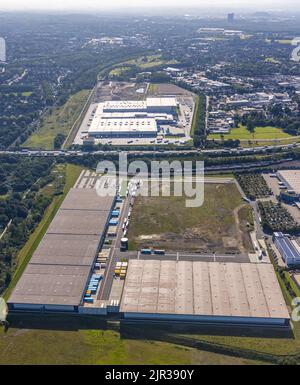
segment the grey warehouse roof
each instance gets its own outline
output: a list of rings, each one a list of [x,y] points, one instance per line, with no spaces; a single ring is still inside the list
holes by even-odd
[[[96,191],[96,189],[84,189],[72,188],[69,192],[61,206],[60,209],[65,210],[73,210],[77,209],[84,210],[107,211],[111,209],[113,203],[114,197],[108,196],[99,196]]]
[[[91,266],[98,248],[99,240],[99,236],[92,235],[46,234],[42,240],[30,261],[31,264],[41,264],[64,265],[76,265],[80,266],[82,265]]]
[[[63,305],[68,305],[77,306],[81,298],[91,268],[87,266],[62,266],[36,265],[30,264],[21,277],[14,291],[9,300],[9,303],[24,304]]]
[[[288,320],[289,316],[272,264],[250,264],[207,262],[170,261],[148,260],[130,260],[120,310],[126,313],[170,314],[243,317],[283,318]]]
[[[108,212],[102,212],[83,210],[74,210],[59,210],[54,219],[50,225],[47,234],[66,234],[89,235],[98,235],[102,233],[105,227],[107,220]]]
[[[99,243],[108,221],[108,217],[114,201],[114,197],[99,197],[94,189],[71,189],[48,229],[46,233],[32,257],[30,262],[9,299],[8,303],[27,305],[59,305],[78,306],[81,301],[91,269],[94,260],[98,249]]]

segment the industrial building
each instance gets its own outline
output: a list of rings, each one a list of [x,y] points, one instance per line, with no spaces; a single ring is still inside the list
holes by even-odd
[[[29,264],[22,275],[8,302],[10,310],[19,310],[69,312],[78,311],[78,307],[82,304],[82,300],[89,280],[92,273],[92,269],[99,250],[102,246],[110,217],[116,198],[108,196],[99,196],[95,189],[88,189],[72,188],[68,194],[31,259]]]
[[[139,118],[125,119],[101,119],[94,119],[93,123],[89,130],[89,136],[96,138],[116,138],[133,136],[136,137],[156,137],[158,129],[157,124],[155,119],[143,119]]]
[[[108,101],[103,103],[99,103],[94,114],[91,118],[89,123],[88,134],[89,138],[125,138],[156,137],[159,130],[159,124],[172,124],[175,122],[174,117],[177,113],[177,102],[175,98],[148,98],[144,101]]]
[[[280,232],[276,232],[275,234],[274,232],[273,239],[274,243],[287,267],[299,267],[300,265],[300,242],[295,239],[291,239],[287,236]]]
[[[294,194],[299,200],[300,196],[300,170],[282,170],[277,172],[277,176],[280,181],[284,184],[288,191],[288,192]]]
[[[108,101],[102,104],[102,108],[104,113],[129,112],[137,112],[160,113],[167,113],[172,114],[176,113],[177,103],[176,98],[168,98],[148,98],[144,101]]]
[[[191,322],[218,324],[289,327],[289,314],[278,282],[272,264],[231,263],[147,260],[130,260],[122,298],[120,310],[128,320],[145,320]]]

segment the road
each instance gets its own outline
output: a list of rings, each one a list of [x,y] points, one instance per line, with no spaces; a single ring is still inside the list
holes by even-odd
[[[127,218],[130,207],[132,197],[126,197],[124,201],[121,214],[119,218],[119,222],[117,228],[117,233],[116,237],[113,241],[108,260],[108,264],[105,272],[103,280],[97,299],[100,300],[108,300],[113,282],[113,278],[116,262],[119,261],[118,254],[120,251],[121,240],[123,236],[123,232],[122,228],[125,218]]]
[[[121,252],[117,250],[117,259],[124,258],[129,259],[127,260],[134,259],[148,260],[146,259],[164,260],[191,261],[201,261],[205,262],[209,261],[220,262],[235,262],[244,263],[249,262],[248,254],[204,254],[198,253],[176,252],[178,253],[172,252],[168,252],[162,255],[152,253],[151,255],[143,254],[137,251],[131,252]]]
[[[178,149],[160,149],[157,144],[155,149],[139,151],[141,150],[132,149],[125,151],[123,151],[133,156],[154,155],[160,155],[160,154],[177,156],[182,155],[193,155],[198,154],[222,156],[222,155],[235,156],[267,153],[267,149],[264,147],[249,148],[229,149],[191,149],[187,150],[178,146]],[[73,156],[96,155],[119,155],[120,150],[112,148],[108,150],[101,150],[86,152],[79,150],[29,150],[25,149],[19,150],[0,150],[0,155],[11,155],[34,156]],[[291,149],[300,148],[300,143],[293,145],[268,146],[268,150],[279,151]]]
[[[3,231],[1,235],[0,233],[0,241],[2,239],[11,225],[12,221],[12,218],[8,223],[4,230]]]
[[[237,172],[247,170],[251,170],[259,168],[274,167],[284,163],[292,162],[293,158],[288,158],[280,160],[264,160],[246,163],[225,163],[227,158],[224,158],[224,163],[220,165],[205,166],[205,172]],[[45,157],[48,156],[61,157],[59,156],[67,157],[71,156],[76,157],[98,155],[102,155],[105,160],[108,156],[112,159],[115,155],[117,161],[121,152],[116,150],[106,151],[82,152],[84,151],[10,151],[0,151],[0,155],[10,155],[33,156]],[[224,150],[215,151],[207,150],[200,151],[198,150],[189,150],[181,151],[167,150],[162,152],[153,150],[147,151],[140,151],[132,150],[125,153],[127,153],[132,158],[139,158],[148,156],[157,157],[157,160],[170,157],[177,158],[184,160],[183,156],[207,154],[217,154],[220,156],[224,155]]]

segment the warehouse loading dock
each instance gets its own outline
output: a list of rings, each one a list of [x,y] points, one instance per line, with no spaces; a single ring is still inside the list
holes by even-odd
[[[103,197],[98,195],[95,189],[82,189],[72,188],[68,194],[31,259],[12,294],[8,301],[9,310],[69,312],[76,312],[81,304],[87,285],[92,273],[92,269],[99,250],[102,246],[110,217],[116,198],[107,196]]]

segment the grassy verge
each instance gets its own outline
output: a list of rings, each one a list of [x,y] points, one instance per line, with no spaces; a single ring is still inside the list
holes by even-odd
[[[195,133],[197,126],[197,118],[199,114],[199,109],[200,99],[198,95],[196,95],[195,100],[195,108],[192,123],[191,136],[193,137]]]
[[[18,262],[18,267],[8,288],[4,294],[4,298],[7,300],[12,292],[30,260],[33,254],[47,230],[49,226],[60,206],[66,195],[70,189],[76,181],[81,171],[81,167],[67,164],[66,169],[66,180],[63,194],[59,196],[55,197],[53,201],[47,209],[44,215],[42,220],[34,231],[25,245],[20,251],[17,258]]]
[[[246,127],[241,125],[241,126],[237,128],[233,128],[229,134],[224,134],[223,136],[219,134],[211,134],[208,136],[208,140],[223,140],[221,139],[228,140],[230,139],[235,140],[247,140],[251,141],[260,140],[279,140],[292,138],[292,136],[286,133],[282,129],[275,127],[268,126],[266,127],[256,127],[254,133],[249,132]]]
[[[70,131],[81,111],[91,90],[83,90],[71,96],[63,106],[57,107],[50,111],[48,113],[44,118],[41,127],[28,138],[23,145],[23,147],[27,147],[48,150],[54,149],[54,139],[59,133],[68,136]]]
[[[90,93],[79,115],[73,124],[73,125],[65,141],[62,146],[62,149],[68,148],[72,145],[75,138],[79,129],[88,110],[95,95],[96,90],[96,86]]]
[[[159,365],[216,364],[252,364],[258,362],[245,359],[207,352],[176,344],[145,339],[134,339],[121,336],[118,328],[111,329],[106,324],[95,317],[93,321],[85,319],[84,324],[79,324],[74,316],[73,317],[48,315],[46,320],[41,320],[41,315],[37,315],[35,319],[33,315],[22,315],[20,329],[17,325],[18,321],[5,332],[0,328],[0,364],[70,364],[111,365],[137,364]]]

